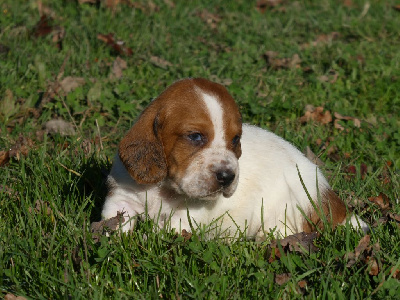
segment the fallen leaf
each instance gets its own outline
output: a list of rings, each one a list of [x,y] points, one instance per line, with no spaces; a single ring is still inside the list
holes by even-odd
[[[343,3],[343,5],[346,7],[350,7],[348,8],[353,7],[353,5],[352,0],[344,0]]]
[[[10,157],[9,155],[9,151],[0,151],[0,167],[4,166],[5,165],[9,162]]]
[[[290,280],[291,276],[291,274],[289,273],[285,273],[281,274],[276,274],[275,277],[275,283],[279,285],[282,285]]]
[[[133,53],[132,49],[128,47],[124,46],[126,42],[119,40],[115,40],[114,35],[115,34],[110,33],[108,34],[98,34],[97,37],[100,40],[104,42],[112,48],[117,54],[122,55],[131,56]]]
[[[116,10],[116,9],[122,1],[123,0],[105,0],[105,6],[110,9],[114,11]]]
[[[221,20],[221,18],[216,14],[211,13],[205,9],[197,13],[197,16],[201,18],[210,28],[215,29],[217,28],[218,24]]]
[[[51,22],[51,18],[50,18],[46,15],[42,15],[40,19],[33,29],[33,36],[37,38],[37,37],[41,37],[49,35],[52,32],[53,28],[54,27],[49,24]]]
[[[278,53],[274,51],[267,51],[262,56],[265,60],[267,64],[267,67],[271,68],[275,70],[283,69],[287,69],[300,68],[301,60],[298,54],[294,54],[291,58],[278,58]]]
[[[392,6],[393,9],[400,12],[400,4]]]
[[[292,235],[288,236],[283,239],[280,239],[272,241],[270,247],[272,248],[270,249],[277,248],[279,243],[282,246],[283,250],[289,251],[293,251],[301,253],[305,251],[309,251],[314,252],[319,249],[314,245],[314,241],[318,236],[317,232],[308,233],[302,232]]]
[[[377,261],[375,257],[368,257],[366,260],[367,265],[368,263],[369,269],[369,275],[375,276],[379,274],[379,267]]]
[[[335,119],[334,124],[335,128],[336,128],[340,130],[344,130],[344,128],[339,122],[339,120],[349,120],[353,121],[354,126],[358,128],[362,127],[361,126],[361,121],[357,118],[349,116],[344,116],[336,112],[334,114]]]
[[[189,232],[184,229],[183,229],[181,233],[181,234],[184,239],[184,241],[188,241],[192,236],[192,233]]]
[[[117,212],[116,216],[109,219],[98,221],[100,222],[95,222],[91,223],[91,231],[93,235],[93,239],[95,243],[99,241],[101,236],[107,232],[114,231],[116,231],[119,227],[121,223],[122,225],[125,221],[125,217],[124,216],[125,212]]]
[[[390,206],[389,198],[384,194],[382,193],[381,192],[378,196],[374,197],[369,197],[368,200],[379,206],[379,207],[381,210],[385,210],[389,208]]]
[[[321,167],[325,165],[319,157],[315,155],[309,146],[307,146],[305,151],[305,155],[310,161],[316,165]]]
[[[400,223],[400,214],[390,213],[388,214],[391,219],[399,223]]]
[[[336,83],[335,82],[337,81],[339,74],[334,70],[330,70],[328,74],[329,75],[323,75],[318,77],[318,80],[322,82]]]
[[[173,1],[169,0],[164,0],[164,3],[171,8],[175,8],[175,3]]]
[[[355,264],[359,257],[362,252],[366,250],[370,242],[370,237],[369,235],[365,235],[359,242],[357,246],[354,251],[354,252],[347,253],[346,256],[348,261],[347,263],[347,267],[350,267]]]
[[[393,266],[390,271],[390,275],[391,274],[393,278],[400,279],[400,269],[395,267],[396,266]]]
[[[78,0],[78,3],[81,4],[89,3],[91,4],[95,4],[101,1],[99,0]]]
[[[325,45],[332,42],[332,41],[337,39],[340,37],[340,33],[336,32],[332,32],[328,34],[323,34],[318,36],[313,42],[309,43],[305,43],[300,46],[300,49],[304,50],[305,49],[312,47],[316,47],[318,46]]]
[[[50,8],[46,6],[45,6],[41,0],[40,0],[36,2],[38,3],[37,4],[40,17],[41,16],[47,16],[51,18],[52,19],[59,19],[56,14],[55,11]]]
[[[15,158],[18,160],[23,156],[27,156],[30,150],[33,146],[33,142],[30,138],[20,135],[15,144],[10,148],[9,153],[9,157]]]
[[[256,4],[256,7],[259,12],[263,13],[269,8],[273,8],[279,5],[284,1],[280,0],[258,0]]]
[[[155,56],[151,56],[150,58],[150,62],[154,65],[158,67],[164,69],[168,69],[166,68],[170,67],[174,65],[168,61],[165,60],[159,57]]]
[[[68,94],[68,93],[85,84],[85,79],[81,77],[77,77],[68,76],[64,78],[59,82],[59,83],[63,91]]]
[[[32,213],[39,213],[43,212],[48,216],[52,214],[52,210],[48,201],[38,200],[36,200],[34,208],[30,207],[29,208],[29,212]]]
[[[4,296],[4,300],[26,300],[28,299],[22,296],[16,296],[13,294],[9,293]]]
[[[325,112],[323,107],[317,107],[312,110],[309,110],[311,109],[306,110],[304,115],[299,119],[301,123],[305,123],[311,121],[317,122],[323,124],[327,124],[331,122],[332,122],[332,116],[330,112],[327,110]]]
[[[350,165],[345,168],[345,172],[347,173],[347,179],[349,179],[353,178],[357,174],[357,170],[356,166],[352,165]],[[364,180],[367,174],[368,170],[367,164],[361,163],[359,172],[361,179],[363,179]]]
[[[298,286],[303,289],[304,288],[307,286],[307,281],[306,280],[302,280],[298,282]]]
[[[65,34],[65,29],[62,27],[58,27],[57,29],[53,30],[53,33],[52,40],[55,44],[58,49],[61,50],[62,48],[62,42],[64,38]]]
[[[69,123],[64,120],[60,119],[54,119],[45,123],[44,127],[46,132],[47,133],[52,135],[55,134],[59,134],[62,136],[75,135],[75,130],[72,124]]]
[[[127,68],[127,64],[125,60],[121,59],[119,56],[114,60],[111,72],[109,76],[109,78],[113,79],[114,78],[118,79],[122,77],[123,73],[123,70]]]

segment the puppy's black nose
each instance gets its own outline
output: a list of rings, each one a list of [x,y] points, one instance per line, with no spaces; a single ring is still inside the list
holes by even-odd
[[[221,170],[216,173],[216,176],[218,182],[219,182],[221,186],[226,187],[230,185],[233,181],[235,177],[235,173],[230,170]]]

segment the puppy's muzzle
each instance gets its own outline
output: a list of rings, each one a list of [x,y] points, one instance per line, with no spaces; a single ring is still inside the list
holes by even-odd
[[[228,169],[219,169],[215,174],[217,181],[220,185],[220,186],[224,188],[228,187],[232,183],[235,178],[235,174],[232,170]]]

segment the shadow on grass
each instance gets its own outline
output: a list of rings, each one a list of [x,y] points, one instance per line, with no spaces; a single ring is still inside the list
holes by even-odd
[[[107,193],[107,189],[106,182],[107,177],[111,168],[111,163],[92,154],[79,169],[79,173],[82,175],[77,183],[77,187],[79,194],[83,196],[81,199],[85,199],[89,194],[92,200],[88,205],[93,205],[89,218],[90,223],[101,220],[101,215],[102,207],[104,203]]]

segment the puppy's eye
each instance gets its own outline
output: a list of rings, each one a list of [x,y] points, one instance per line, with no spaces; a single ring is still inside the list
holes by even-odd
[[[232,139],[232,144],[235,146],[237,146],[240,141],[240,137],[241,136],[237,135]]]
[[[187,137],[193,144],[198,146],[199,145],[203,145],[206,141],[205,137],[200,133],[191,133],[187,135]]]

